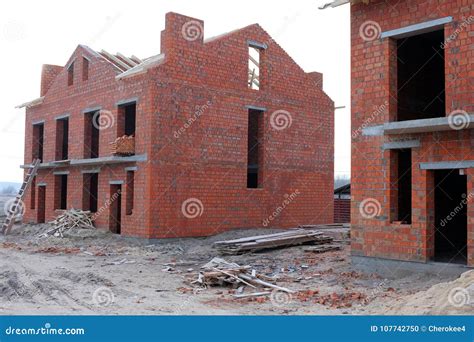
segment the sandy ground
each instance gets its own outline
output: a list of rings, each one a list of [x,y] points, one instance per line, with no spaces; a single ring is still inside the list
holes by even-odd
[[[168,314],[224,314],[228,315],[257,314],[269,315],[276,314],[302,315],[311,314],[473,314],[474,292],[466,305],[456,306],[447,301],[452,288],[469,289],[474,282],[474,270],[451,283],[430,287],[438,283],[455,280],[445,276],[414,274],[395,279],[385,279],[377,275],[356,271],[351,268],[348,244],[342,250],[317,254],[305,252],[307,245],[236,256],[225,256],[226,260],[243,265],[251,265],[257,272],[278,278],[277,284],[298,292],[290,296],[277,293],[270,298],[238,299],[233,298],[234,289],[229,287],[193,288],[186,278],[196,279],[198,268],[218,255],[211,247],[213,241],[274,232],[268,229],[231,231],[214,237],[165,240],[152,243],[143,240],[129,239],[98,230],[78,230],[64,238],[51,237],[41,240],[38,235],[48,229],[49,225],[17,225],[10,236],[0,238],[0,314],[143,314],[147,315]],[[345,233],[335,229],[327,233],[340,238]]]

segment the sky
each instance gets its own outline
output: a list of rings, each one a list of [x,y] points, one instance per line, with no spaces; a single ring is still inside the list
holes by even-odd
[[[258,22],[306,72],[316,71],[324,73],[324,91],[335,101],[335,105],[346,107],[335,111],[335,175],[350,175],[350,45],[349,4],[332,9],[318,10],[325,0],[269,1],[242,0],[238,1],[185,0],[125,1],[97,1],[82,0],[80,4],[49,0],[35,1],[16,0],[3,3],[0,13],[0,62],[2,78],[0,85],[0,163],[0,181],[21,182],[23,173],[19,166],[23,164],[24,150],[24,109],[14,109],[17,105],[39,97],[41,69],[42,64],[64,65],[79,43],[85,44],[96,50],[104,49],[112,53],[120,52],[128,56],[133,54],[141,58],[149,57],[160,52],[160,33],[164,28],[165,14],[171,11],[205,20],[204,39]]]

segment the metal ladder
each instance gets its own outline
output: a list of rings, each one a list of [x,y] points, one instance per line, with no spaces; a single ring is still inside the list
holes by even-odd
[[[32,164],[32,167],[26,175],[21,187],[18,193],[9,209],[6,220],[3,224],[1,231],[2,234],[7,235],[10,231],[12,227],[15,222],[16,216],[21,206],[20,202],[21,203],[23,199],[25,194],[32,182],[37,173],[41,160],[39,159],[35,159]]]

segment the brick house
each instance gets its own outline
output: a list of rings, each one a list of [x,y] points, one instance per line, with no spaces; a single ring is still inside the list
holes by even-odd
[[[125,235],[152,238],[203,236],[235,228],[262,226],[284,228],[305,224],[332,222],[334,103],[322,90],[322,74],[315,72],[305,73],[257,23],[220,36],[203,40],[204,21],[168,12],[165,29],[161,34],[161,54],[145,59],[96,51],[80,44],[64,66],[43,65],[40,98],[22,105],[26,110],[25,168],[29,168],[34,157],[43,160],[34,182],[25,198],[25,222],[48,222],[62,209],[76,208],[93,211],[97,227]],[[130,143],[124,151],[119,150],[122,136]]]
[[[428,263],[432,262],[455,263],[474,267],[474,142],[474,6],[470,0],[393,1],[371,0],[367,1],[351,1],[352,147],[351,215],[352,219],[352,254],[356,257],[371,257]],[[333,7],[349,1],[338,1],[329,5]]]

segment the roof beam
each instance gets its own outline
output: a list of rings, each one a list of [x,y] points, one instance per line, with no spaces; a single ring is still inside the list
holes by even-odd
[[[138,64],[142,63],[143,61],[139,58],[134,55],[133,55],[129,58],[134,61]]]
[[[117,51],[116,55],[127,62],[128,63],[133,67],[139,64],[135,61],[118,52]]]
[[[101,50],[101,54],[102,54],[114,63],[121,67],[123,69],[125,69],[125,71],[131,69],[131,67],[127,64],[120,60],[120,59],[104,50]]]

